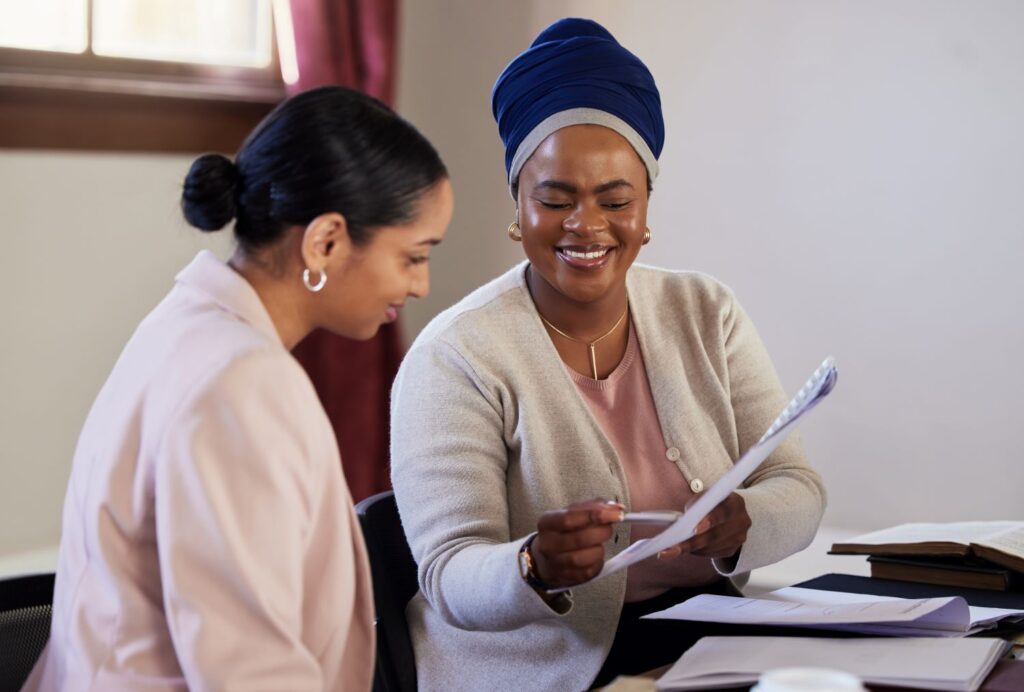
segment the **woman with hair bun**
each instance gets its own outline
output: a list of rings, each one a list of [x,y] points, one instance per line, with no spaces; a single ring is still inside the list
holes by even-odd
[[[396,319],[403,302],[428,293],[428,253],[443,237],[452,214],[452,194],[445,167],[431,144],[414,128],[376,100],[345,88],[327,87],[300,94],[279,105],[249,136],[233,161],[217,153],[198,157],[185,179],[182,206],[186,220],[203,231],[216,231],[234,220],[237,250],[226,264],[204,250],[179,273],[170,292],[136,329],[93,405],[77,445],[66,498],[50,640],[25,690],[367,690],[371,687],[374,641],[369,567],[332,429],[309,379],[288,351],[316,327],[357,339],[370,339],[383,323]]]

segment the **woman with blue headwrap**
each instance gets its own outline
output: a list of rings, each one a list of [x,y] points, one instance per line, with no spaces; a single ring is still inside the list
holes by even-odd
[[[792,436],[740,488],[714,510],[685,545],[593,582],[605,559],[659,529],[622,522],[623,511],[679,509],[723,474],[762,434],[787,401],[754,326],[729,290],[709,276],[634,265],[641,247],[652,239],[646,222],[648,197],[657,177],[664,132],[659,93],[648,69],[604,28],[589,20],[564,19],[549,27],[503,71],[493,90],[493,109],[506,150],[505,163],[517,213],[507,235],[523,245],[527,260],[438,316],[418,337],[403,364],[393,389],[392,438],[393,483],[404,527],[419,570],[419,592],[406,608],[421,689],[581,689],[673,661],[702,632],[697,626],[638,618],[701,592],[727,593],[753,569],[776,561],[808,545],[824,510],[824,488]]]

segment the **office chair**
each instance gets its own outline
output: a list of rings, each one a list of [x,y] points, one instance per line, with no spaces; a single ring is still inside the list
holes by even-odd
[[[48,640],[50,632],[52,604],[55,574],[45,573],[0,580],[0,691],[19,690],[31,671]]]
[[[393,491],[388,491],[366,498],[357,504],[356,508],[366,543],[371,567],[376,617],[376,633],[377,655],[374,676],[374,692],[415,692],[417,683],[414,655],[405,614],[405,607],[418,590],[417,567],[407,543],[398,513]]]

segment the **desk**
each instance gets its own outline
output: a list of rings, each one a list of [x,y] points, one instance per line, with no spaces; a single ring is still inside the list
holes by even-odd
[[[928,598],[960,595],[965,598],[970,605],[1024,609],[1024,592],[1000,592],[875,579],[869,577],[841,574],[828,574],[795,585],[805,588],[910,598]],[[1002,660],[997,664],[980,689],[981,692],[1022,692],[1024,688],[1024,660]],[[640,676],[619,678],[603,689],[607,692],[652,692],[656,691],[655,680],[667,671],[670,666],[663,666]],[[736,628],[735,634],[753,635],[760,634],[780,635],[821,636],[865,636],[856,634],[791,628],[757,628]],[[885,692],[908,689],[867,685],[868,689],[874,692]],[[721,691],[749,690],[748,686]],[[716,629],[721,626],[711,626]]]

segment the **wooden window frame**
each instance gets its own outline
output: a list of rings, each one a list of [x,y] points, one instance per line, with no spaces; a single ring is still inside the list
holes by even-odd
[[[247,133],[286,95],[281,76],[276,42],[272,42],[272,64],[266,68],[245,68],[106,57],[88,52],[77,54],[0,47],[0,149],[49,149],[181,153],[208,151],[235,152]]]

